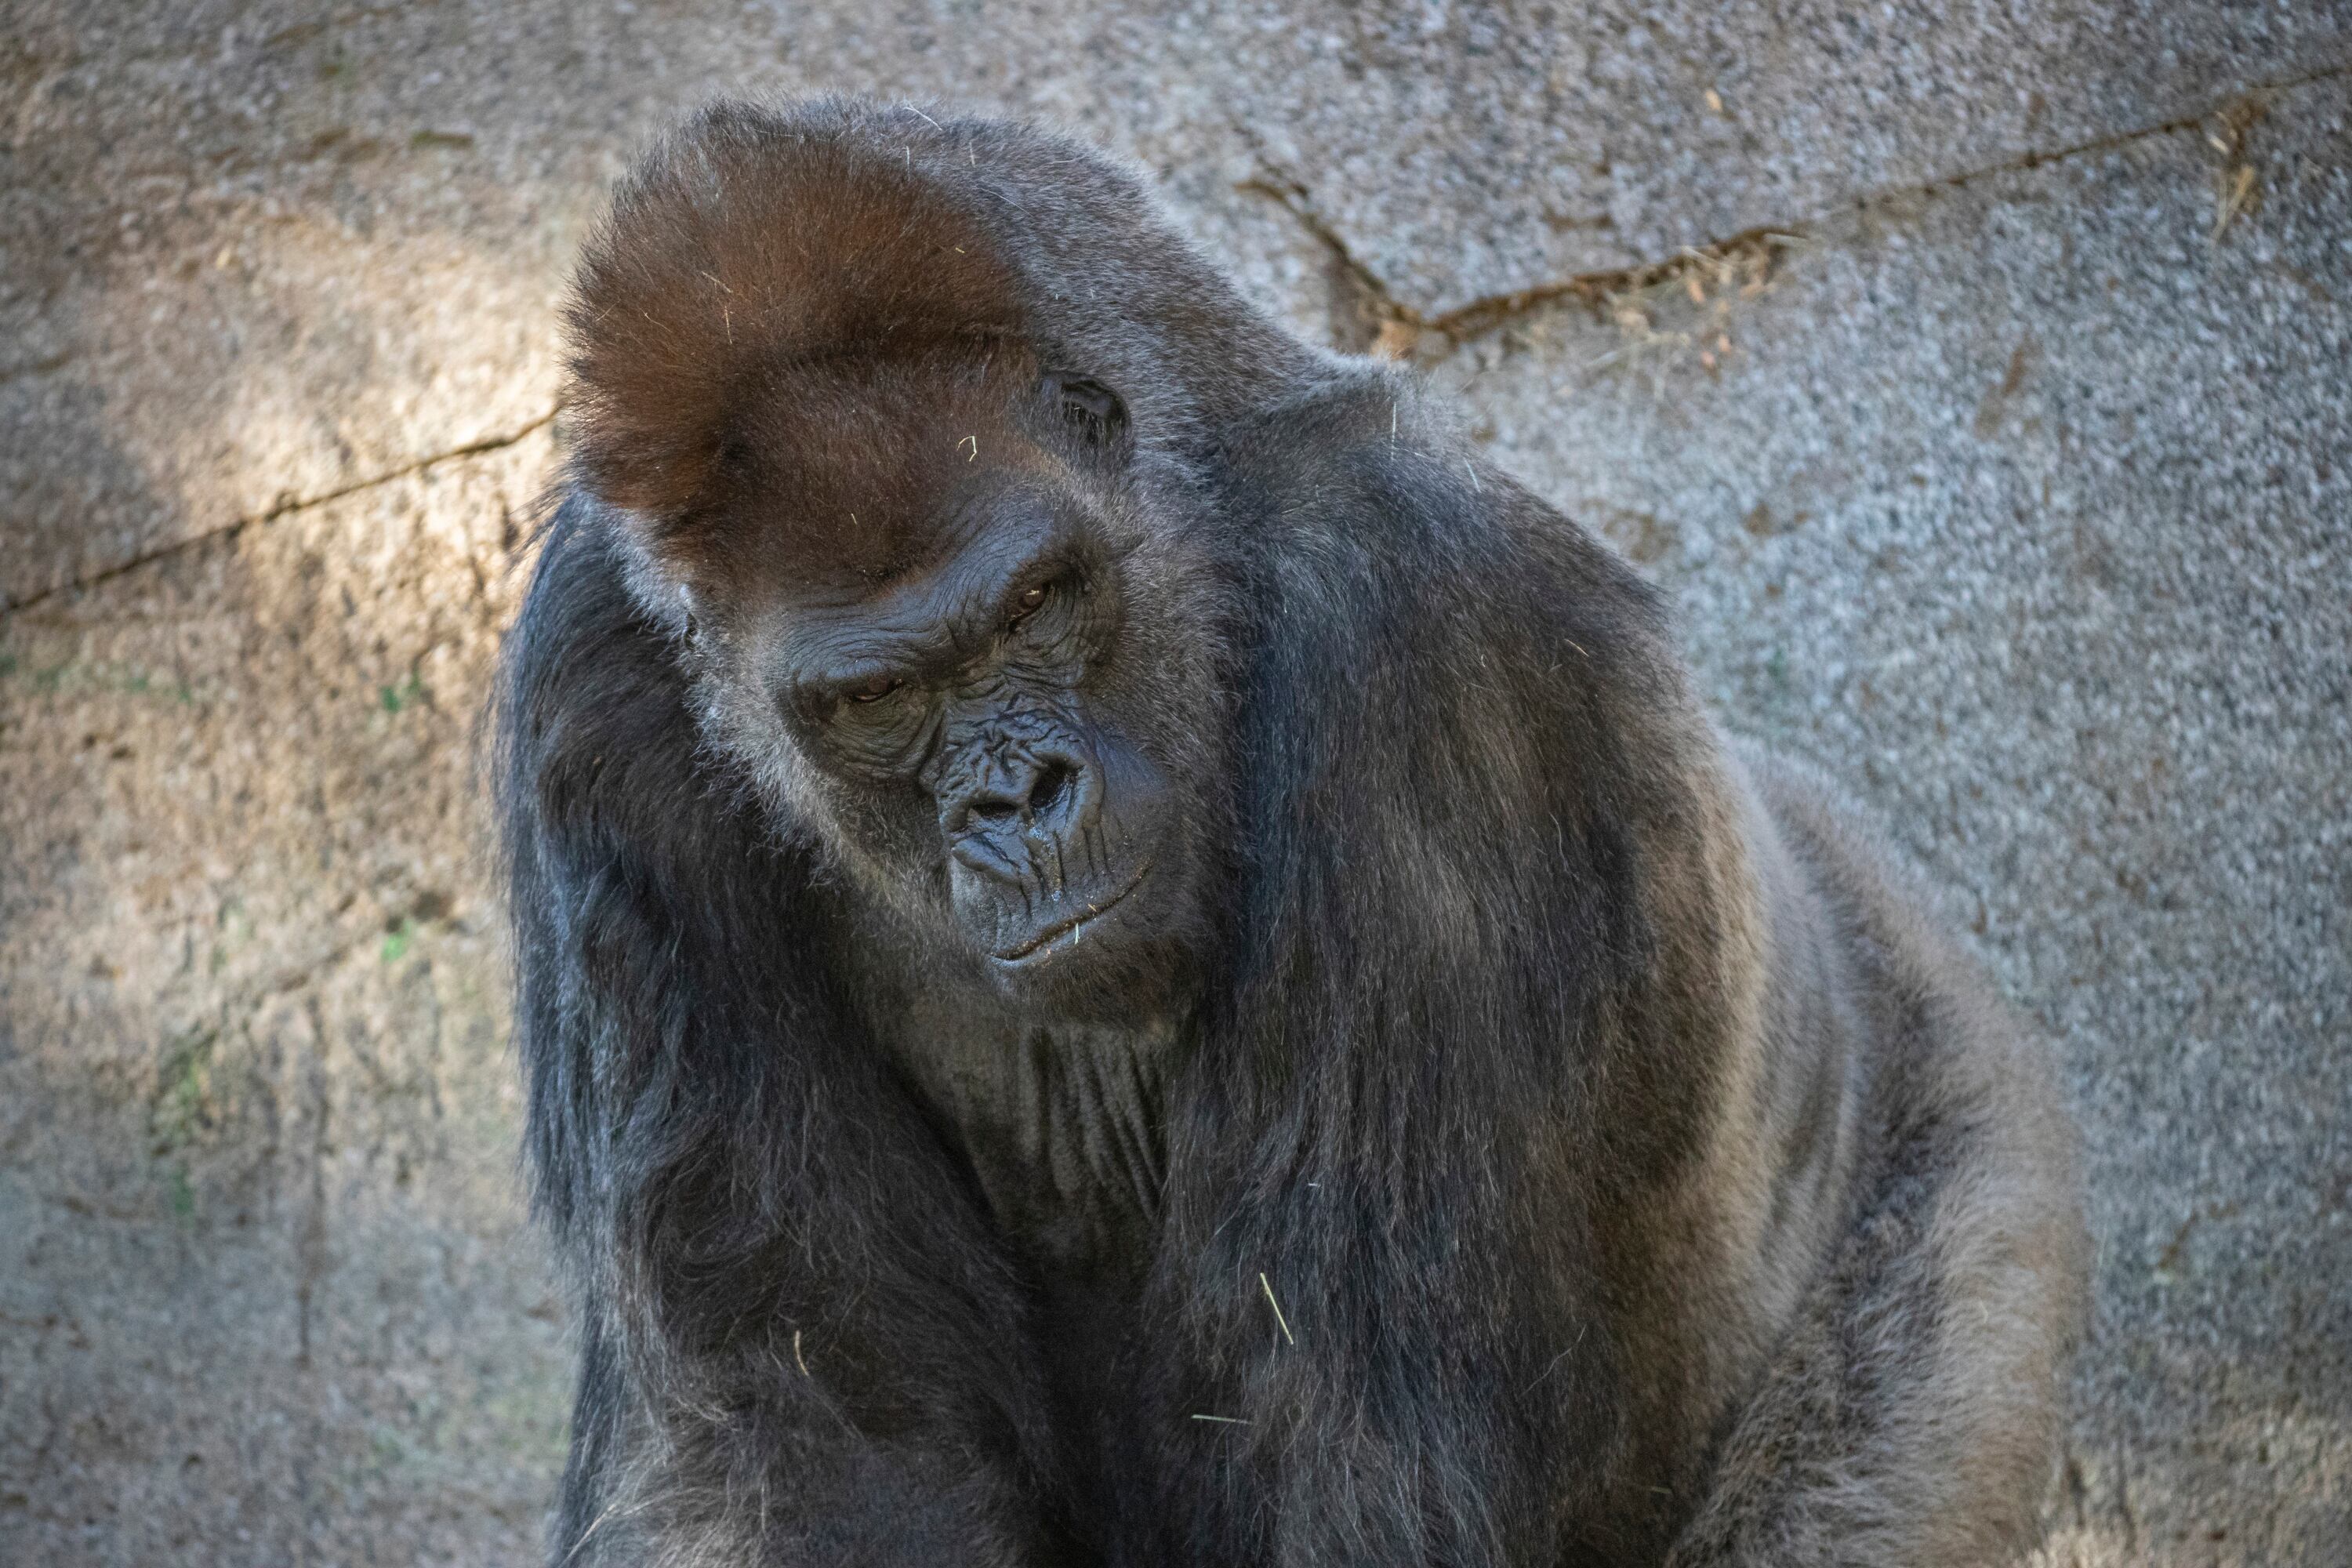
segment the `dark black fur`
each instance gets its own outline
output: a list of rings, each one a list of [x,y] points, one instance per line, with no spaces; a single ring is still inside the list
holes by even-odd
[[[689,395],[585,369],[586,431],[506,658],[499,759],[537,1199],[572,1272],[583,1324],[580,1398],[553,1556],[577,1563],[1657,1563],[1696,1515],[1689,1562],[1757,1554],[1798,1515],[1907,1563],[1952,1540],[2018,1540],[2046,1436],[2047,1395],[1994,1432],[1886,1415],[1908,1388],[1974,1409],[1932,1321],[1979,1266],[1853,1225],[1886,1180],[2018,1173],[2021,1196],[1990,1228],[2017,1241],[2029,1379],[2063,1344],[2074,1284],[2063,1124],[2011,1138],[1936,1100],[1930,1129],[1870,1063],[1900,1027],[1923,1053],[1979,1051],[1969,997],[1907,1026],[1860,952],[1888,942],[1812,854],[1790,847],[1693,706],[1654,594],[1612,554],[1453,442],[1399,372],[1286,341],[1171,237],[1121,173],[1034,131],[830,103],[708,113],[665,144],[602,242],[604,259],[707,236],[629,229],[667,182],[727,204],[731,169],[835,159],[848,208],[887,187],[1002,265],[988,326],[1119,391],[1135,446],[1118,486],[1190,574],[1129,584],[1139,603],[1185,605],[1199,661],[1164,679],[1191,723],[1179,769],[1203,890],[1172,983],[1105,970],[1080,1010],[1023,1003],[916,938],[745,732],[663,573],[688,551],[744,548],[733,524],[686,539],[710,480],[692,427],[637,442],[642,407]],[[1892,1313],[1921,1346],[1839,1408],[1853,1435],[1813,1479],[1776,1484],[1763,1417],[1844,1324]],[[1988,1443],[1999,1496],[1889,1502],[1896,1479],[1958,1468]],[[883,329],[840,303],[839,353]],[[723,350],[620,347],[611,364]],[[1013,1131],[972,1109],[1035,1102]],[[1916,1541],[1869,1510],[1920,1510]]]

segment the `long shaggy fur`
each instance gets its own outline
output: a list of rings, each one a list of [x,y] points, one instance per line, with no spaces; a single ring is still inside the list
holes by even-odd
[[[1241,301],[1098,156],[1026,128],[831,101],[704,112],[648,156],[586,256],[571,321],[578,449],[503,671],[499,763],[537,1204],[570,1267],[582,1324],[581,1388],[552,1557],[567,1563],[1998,1563],[2027,1542],[2053,1445],[2057,1371],[2082,1308],[2084,1251],[2071,1134],[2045,1050],[1915,911],[1915,900],[1809,784],[1728,752],[1691,698],[1657,595],[1586,533],[1465,451],[1402,372],[1302,347]],[[987,414],[998,378],[1074,364],[1122,391],[1133,416],[1132,505],[1153,541],[1131,563],[1190,649],[1160,675],[1222,780],[1191,805],[1220,881],[1190,993],[1125,1033],[1013,1020],[1099,1121],[1071,1159],[1121,1206],[1081,1268],[1013,1235],[955,1107],[921,1091],[909,1026],[935,966],[876,939],[875,900],[793,771],[747,765],[662,562],[756,593],[761,573],[898,569],[889,518],[748,541],[718,521],[730,486],[829,496],[875,447],[832,388]]]

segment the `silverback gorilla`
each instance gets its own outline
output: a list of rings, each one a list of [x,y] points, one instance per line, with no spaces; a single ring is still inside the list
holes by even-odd
[[[1127,173],[1035,129],[841,101],[705,110],[652,151],[587,248],[568,315],[573,447],[502,677],[499,768],[536,1195],[575,1289],[583,1363],[552,1556],[564,1564],[1938,1564],[2000,1561],[2030,1540],[2055,1438],[2056,1384],[2084,1289],[2073,1139],[2047,1056],[1807,785],[1731,753],[1694,701],[1659,595],[1573,523],[1465,452],[1403,369],[1305,347],[1269,323],[1178,239]]]

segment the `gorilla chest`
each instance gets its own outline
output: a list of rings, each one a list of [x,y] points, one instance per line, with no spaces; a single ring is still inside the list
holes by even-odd
[[[1167,1033],[1100,1026],[1045,1026],[1003,1021],[991,1027],[965,1027],[909,1041],[908,1066],[969,1163],[980,1194],[1013,1251],[1043,1280],[1115,1278],[1140,1271],[1156,1226],[1167,1163],[1162,1086],[1171,1040]]]

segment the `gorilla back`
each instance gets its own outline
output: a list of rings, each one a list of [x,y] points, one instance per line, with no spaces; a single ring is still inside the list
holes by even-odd
[[[502,675],[499,765],[536,1202],[568,1265],[583,1343],[577,1411],[551,1555],[567,1563],[1943,1563],[2000,1561],[2029,1540],[2055,1435],[2055,1386],[2084,1288],[2072,1135],[2046,1055],[1807,784],[1728,752],[1691,697],[1656,595],[1578,527],[1467,454],[1403,370],[1311,350],[1279,332],[1178,241],[1124,172],[1034,129],[831,101],[705,111],[648,154],[586,251],[569,315],[574,448]]]

